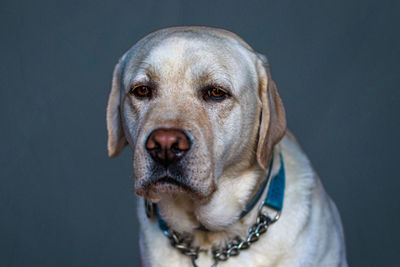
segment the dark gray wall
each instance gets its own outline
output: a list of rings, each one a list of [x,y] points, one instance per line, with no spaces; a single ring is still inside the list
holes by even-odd
[[[296,134],[320,175],[326,188],[339,207],[345,228],[349,264],[353,266],[397,266],[399,251],[400,201],[398,171],[399,99],[399,1],[196,1],[171,0],[163,1],[2,1],[0,9],[1,48],[0,85],[0,145],[0,266],[137,266],[138,254],[135,197],[132,192],[131,153],[128,148],[118,159],[107,159],[106,151],[105,109],[113,67],[120,55],[142,36],[158,28],[174,25],[209,25],[227,28],[240,35],[259,51],[268,55],[287,111],[289,126]]]

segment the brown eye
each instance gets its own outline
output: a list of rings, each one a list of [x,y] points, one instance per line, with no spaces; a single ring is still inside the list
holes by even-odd
[[[131,94],[139,98],[144,98],[151,97],[152,93],[152,91],[150,87],[146,86],[139,86],[135,87],[132,87],[130,90],[130,94]]]
[[[207,94],[211,100],[222,100],[226,98],[227,96],[227,92],[221,89],[222,88],[212,87],[214,88],[210,88],[207,90]]]

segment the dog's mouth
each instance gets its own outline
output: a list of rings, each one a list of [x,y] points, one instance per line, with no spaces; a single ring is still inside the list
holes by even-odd
[[[210,194],[214,192],[216,188],[211,177],[201,179],[193,175],[192,171],[187,171],[186,168],[178,164],[173,165],[168,168],[164,168],[161,166],[154,164],[145,175],[138,177],[137,175],[135,178],[134,192],[139,196],[143,197],[153,202],[157,202],[165,197],[184,195],[196,200],[201,201],[208,198]],[[210,180],[212,184],[210,185]]]
[[[193,187],[179,179],[166,175],[161,177],[147,182],[139,188],[135,189],[135,193],[139,195],[149,199],[154,199],[158,196],[163,193],[186,193],[194,195],[198,193]]]
[[[160,187],[165,186],[171,186],[181,188],[187,191],[192,191],[193,189],[188,185],[170,176],[164,176],[150,183],[150,186],[156,186]]]

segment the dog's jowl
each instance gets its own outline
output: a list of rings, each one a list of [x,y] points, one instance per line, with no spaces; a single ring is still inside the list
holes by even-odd
[[[141,39],[121,57],[114,70],[112,85],[107,109],[108,147],[109,156],[114,157],[128,144],[133,150],[133,166],[134,190],[138,197],[138,213],[140,225],[141,266],[347,266],[345,252],[343,232],[339,214],[334,204],[325,191],[316,173],[294,137],[286,126],[285,111],[266,57],[256,52],[244,41],[232,32],[220,29],[204,27],[173,27],[154,32]]]

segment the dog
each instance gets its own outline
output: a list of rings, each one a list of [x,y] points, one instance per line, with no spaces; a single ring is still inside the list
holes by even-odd
[[[347,266],[342,225],[337,208],[325,191],[309,160],[286,125],[285,111],[266,57],[256,52],[242,39],[230,31],[209,27],[193,26],[189,27],[174,27],[158,30],[142,38],[122,56],[114,69],[107,109],[108,155],[115,158],[128,143],[133,151],[134,192],[139,196],[138,207],[138,216],[140,223],[141,266]]]

